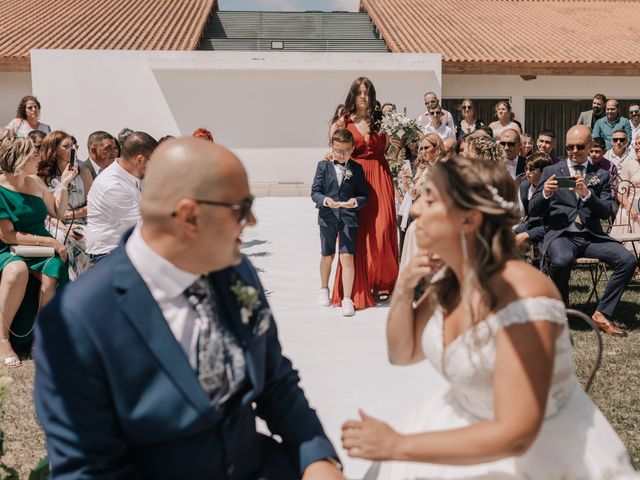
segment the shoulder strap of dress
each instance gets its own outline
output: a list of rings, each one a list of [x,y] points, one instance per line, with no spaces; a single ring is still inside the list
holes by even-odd
[[[534,321],[548,321],[553,323],[562,324],[566,324],[566,313],[564,303],[559,300],[547,297],[530,297],[513,301],[496,313],[502,327]]]

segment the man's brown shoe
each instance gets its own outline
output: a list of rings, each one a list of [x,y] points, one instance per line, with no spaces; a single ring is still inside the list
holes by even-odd
[[[598,311],[597,311],[592,315],[592,319],[596,325],[601,331],[610,335],[619,336],[626,336],[627,332],[622,325],[616,324],[610,321],[605,315]]]

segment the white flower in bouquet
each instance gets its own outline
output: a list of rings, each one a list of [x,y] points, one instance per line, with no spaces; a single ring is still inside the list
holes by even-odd
[[[382,118],[380,132],[388,135],[393,138],[410,143],[420,138],[422,134],[421,129],[416,120],[407,116],[405,113],[394,112]]]

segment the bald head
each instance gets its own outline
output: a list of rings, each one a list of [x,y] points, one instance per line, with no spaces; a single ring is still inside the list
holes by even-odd
[[[157,222],[163,220],[168,220],[178,201],[184,198],[193,198],[226,201],[240,190],[248,190],[247,176],[243,166],[238,158],[226,148],[199,138],[185,137],[163,142],[154,152],[148,165],[145,177],[145,186],[141,202],[141,211],[144,222]]]
[[[567,131],[566,138],[566,144],[589,144],[591,141],[591,132],[590,128],[585,125],[575,125]]]

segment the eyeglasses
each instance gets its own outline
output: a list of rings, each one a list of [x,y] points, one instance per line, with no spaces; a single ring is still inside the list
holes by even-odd
[[[232,203],[202,199],[193,199],[196,203],[202,204],[225,207],[235,211],[238,217],[238,223],[243,226],[247,223],[249,215],[250,215],[254,199],[253,195],[250,195],[238,203]],[[176,216],[175,210],[170,216]]]
[[[585,150],[586,146],[585,144],[569,144],[565,146],[566,151],[574,151],[574,149],[578,149],[576,150],[581,151]]]
[[[516,143],[516,142],[501,141],[497,142],[502,146],[504,147],[508,146],[509,147],[515,147]]]
[[[442,111],[433,111],[428,113],[430,114],[428,115],[434,116],[438,116],[442,115]]]
[[[625,137],[615,137],[617,138],[612,138],[612,142],[620,143],[624,143],[627,142],[628,139]]]
[[[351,149],[333,149],[332,147],[332,152],[337,155],[342,156],[350,155],[352,151]]]
[[[629,114],[632,115],[636,115],[640,114],[640,110],[629,110]]]
[[[474,107],[470,105],[464,105],[460,108],[462,108],[462,110],[472,110]]]

